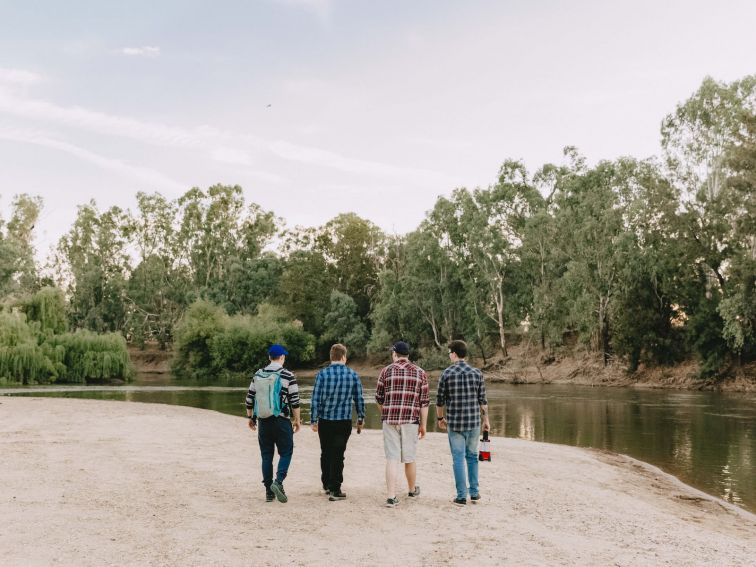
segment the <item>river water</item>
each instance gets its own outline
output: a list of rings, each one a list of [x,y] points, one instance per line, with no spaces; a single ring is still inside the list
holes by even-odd
[[[756,512],[756,395],[666,390],[644,390],[567,385],[521,385],[487,384],[492,431],[492,435],[602,449],[631,456],[654,465],[699,489]],[[0,389],[1,394],[67,397],[186,405],[240,416],[245,413],[243,401],[248,384],[245,379],[212,384],[176,380],[166,375],[143,374],[127,386],[55,386]],[[367,408],[366,427],[380,428],[380,420],[374,400],[375,378],[363,378]],[[302,417],[306,422],[309,418],[309,398],[312,390],[313,378],[299,378],[303,402]],[[432,403],[428,429],[435,430],[436,422]],[[506,452],[497,453],[494,439],[494,459],[506,459]],[[431,382],[431,391],[435,395],[435,381]]]

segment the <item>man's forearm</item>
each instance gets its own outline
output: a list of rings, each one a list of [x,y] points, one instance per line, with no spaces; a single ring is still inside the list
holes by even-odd
[[[422,407],[420,412],[421,422],[423,428],[427,428],[427,419],[429,411],[428,405],[424,407]]]
[[[488,406],[487,404],[485,405],[481,405],[480,407],[481,413],[481,415],[484,419],[488,419]]]
[[[292,412],[294,419],[296,422],[300,422],[300,408],[292,408]]]

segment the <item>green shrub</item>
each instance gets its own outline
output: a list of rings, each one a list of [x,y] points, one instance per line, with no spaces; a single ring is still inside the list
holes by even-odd
[[[419,349],[419,356],[417,362],[417,364],[425,370],[437,370],[447,368],[451,363],[448,354],[448,349],[441,350],[434,347],[424,347]]]
[[[176,328],[176,356],[174,360],[174,371],[185,376],[212,378],[227,373],[249,373],[268,363],[267,350],[272,343],[282,343],[290,353],[287,359],[290,364],[295,366],[311,361],[315,353],[315,338],[303,330],[299,322],[285,320],[282,312],[271,306],[261,305],[257,316],[237,315],[229,318],[221,308],[205,301],[198,301],[191,306]]]
[[[198,300],[191,304],[174,329],[175,337],[175,355],[173,365],[174,371],[180,374],[193,374],[197,371],[208,371],[213,367],[210,343],[214,337],[226,328],[228,318],[221,308],[208,301]]]
[[[210,340],[210,349],[214,368],[218,371],[228,370],[235,373],[248,372],[262,365],[266,360],[265,353],[270,344],[276,341],[275,328],[268,331],[257,328],[248,317],[232,317],[227,326]]]

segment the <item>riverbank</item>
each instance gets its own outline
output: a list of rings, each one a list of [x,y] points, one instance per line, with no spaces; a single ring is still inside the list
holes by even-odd
[[[481,464],[483,503],[460,509],[450,503],[453,487],[447,441],[443,434],[431,434],[420,445],[418,468],[422,495],[416,502],[402,498],[397,509],[383,509],[383,462],[381,432],[368,430],[350,440],[345,475],[346,501],[331,503],[318,493],[318,437],[307,428],[297,434],[294,462],[286,485],[290,503],[265,503],[259,479],[259,456],[254,435],[243,419],[207,411],[175,406],[45,398],[3,398],[0,402],[0,423],[4,476],[0,489],[0,514],[7,528],[0,532],[0,565],[209,565],[252,564],[259,565],[394,564],[398,561],[417,564],[542,565],[750,565],[756,550],[756,516],[686,486],[655,468],[625,457],[561,446],[495,438],[493,462]]]
[[[739,392],[756,392],[756,364],[750,364],[733,371],[730,376],[722,379],[699,379],[699,365],[692,360],[668,367],[642,367],[636,372],[629,375],[624,364],[612,363],[607,366],[594,354],[573,354],[557,357],[548,357],[534,351],[527,351],[523,345],[515,345],[509,348],[510,356],[504,361],[500,357],[488,361],[486,366],[482,360],[474,359],[473,363],[484,368],[487,381],[514,384],[568,384],[598,386]],[[144,349],[130,348],[129,352],[133,366],[142,374],[159,375],[170,373],[171,352],[162,350],[151,344]],[[380,361],[376,364],[369,364],[366,360],[349,364],[363,376],[377,376],[382,367]],[[296,370],[300,376],[315,376],[317,368]],[[429,370],[429,376],[436,378],[441,374],[441,370]]]

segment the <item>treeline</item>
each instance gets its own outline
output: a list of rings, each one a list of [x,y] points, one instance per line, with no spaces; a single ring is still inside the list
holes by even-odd
[[[205,191],[195,188],[173,201],[157,193],[138,193],[136,210],[99,209],[94,202],[81,206],[72,228],[61,238],[45,279],[34,264],[31,231],[42,205],[38,198],[18,196],[8,225],[0,228],[0,294],[15,298],[50,283],[66,290],[66,319],[71,328],[120,333],[136,345],[152,339],[176,351],[179,371],[244,369],[270,339],[285,340],[298,363],[322,357],[333,340],[347,343],[355,356],[382,351],[399,336],[420,347],[419,353],[431,366],[447,340],[464,337],[482,357],[507,354],[513,334],[549,353],[575,338],[605,361],[618,360],[634,371],[641,365],[673,364],[691,356],[700,358],[702,375],[713,376],[756,356],[756,75],[726,85],[707,78],[696,93],[662,121],[662,160],[625,158],[589,165],[575,148],[566,148],[563,163],[546,165],[531,173],[519,161],[505,160],[494,183],[486,188],[456,190],[448,197],[440,197],[416,230],[403,236],[389,235],[355,214],[341,214],[320,227],[287,229],[282,218],[245,201],[240,186],[214,186]]]

